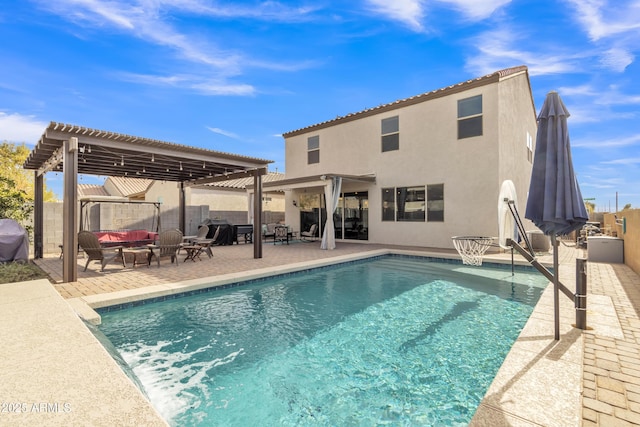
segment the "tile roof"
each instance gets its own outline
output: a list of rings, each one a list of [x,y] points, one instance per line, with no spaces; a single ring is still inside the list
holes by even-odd
[[[477,78],[449,86],[396,101],[342,116],[323,122],[288,132],[283,134],[284,138],[290,137],[336,125],[342,123],[351,121],[388,111],[442,97],[470,89],[476,87],[497,82],[506,77],[522,73],[528,73],[528,68],[524,65],[505,69]]]

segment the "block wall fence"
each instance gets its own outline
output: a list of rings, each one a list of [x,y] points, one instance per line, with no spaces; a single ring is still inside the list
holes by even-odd
[[[155,231],[158,219],[155,205],[127,203],[88,204],[82,212],[78,227],[82,224],[82,229],[91,231],[127,229],[143,229],[151,231]],[[63,236],[63,203],[44,203],[43,230],[43,254],[59,254]],[[207,218],[225,220],[232,224],[247,224],[248,212],[236,211],[210,211],[208,205],[200,205],[198,206],[186,206],[185,235],[195,235],[199,225]],[[177,207],[160,207],[160,231],[179,228],[179,212]],[[284,212],[277,212],[263,211],[263,223],[269,223],[284,220]],[[33,245],[31,241],[30,252],[33,257]]]
[[[603,228],[605,232],[623,239],[624,241],[624,261],[635,273],[640,274],[640,209],[629,209],[618,212],[617,217],[613,214],[605,214]],[[623,227],[623,221],[625,224]]]

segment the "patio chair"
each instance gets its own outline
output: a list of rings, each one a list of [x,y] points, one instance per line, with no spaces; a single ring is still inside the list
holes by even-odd
[[[124,268],[126,266],[122,250],[123,246],[118,246],[106,248],[102,248],[96,235],[89,231],[80,231],[78,234],[78,243],[81,248],[87,255],[87,261],[85,265],[84,271],[86,271],[90,261],[97,260],[101,262],[101,271],[103,271],[107,263],[117,258],[121,260]]]
[[[315,240],[317,227],[317,224],[313,223],[310,227],[308,231],[303,231],[300,233],[301,241],[308,242]]]
[[[275,237],[275,227],[279,224],[270,223],[268,224],[262,224],[262,234],[263,240],[267,240],[271,237]]]
[[[289,234],[290,234],[287,226],[281,225],[279,225],[274,228],[274,246],[278,241],[282,243],[286,242],[288,246],[289,242]]]
[[[192,243],[201,246],[203,251],[207,254],[209,258],[213,257],[213,253],[211,248],[216,242],[218,238],[220,231],[220,226],[216,227],[216,231],[214,233],[213,238],[210,239],[206,238],[209,230],[209,227],[205,225],[199,227],[198,234],[196,238],[192,240]]]
[[[172,263],[179,265],[177,257],[178,256],[178,252],[181,248],[183,243],[183,235],[181,231],[177,230],[165,230],[159,234],[159,240],[158,245],[149,245],[151,252],[149,258],[149,264],[154,256],[156,258],[158,267],[160,266],[160,257],[170,257]]]

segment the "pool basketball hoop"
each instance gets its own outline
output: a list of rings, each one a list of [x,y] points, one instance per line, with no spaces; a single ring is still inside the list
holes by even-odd
[[[493,245],[493,237],[469,236],[454,236],[452,239],[454,246],[462,258],[463,264],[477,266],[482,266],[482,258],[487,249]]]
[[[463,264],[477,266],[482,266],[482,257],[489,248],[493,246],[509,249],[511,248],[510,241],[518,241],[518,231],[516,227],[518,218],[517,211],[517,199],[515,185],[511,180],[505,180],[502,184],[499,195],[497,208],[498,214],[498,223],[499,235],[497,245],[492,242],[497,239],[493,237],[473,236],[454,236],[452,239],[454,246],[462,258]],[[520,221],[517,225],[521,225]]]

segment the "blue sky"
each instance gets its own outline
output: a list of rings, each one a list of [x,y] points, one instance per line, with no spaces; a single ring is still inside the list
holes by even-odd
[[[273,160],[272,170],[284,171],[284,143],[282,133],[519,65],[528,65],[537,113],[548,91],[557,89],[570,112],[569,126],[574,164],[584,198],[593,198],[598,210],[615,210],[617,191],[619,209],[628,203],[640,209],[640,67],[636,57],[640,49],[640,1],[591,0],[537,1],[485,0],[355,0],[350,2],[319,0],[305,2],[178,0],[2,0],[0,11],[0,139],[35,144],[50,120]],[[47,173],[47,184],[60,195],[61,175]],[[99,182],[97,178],[82,178],[85,183]]]

